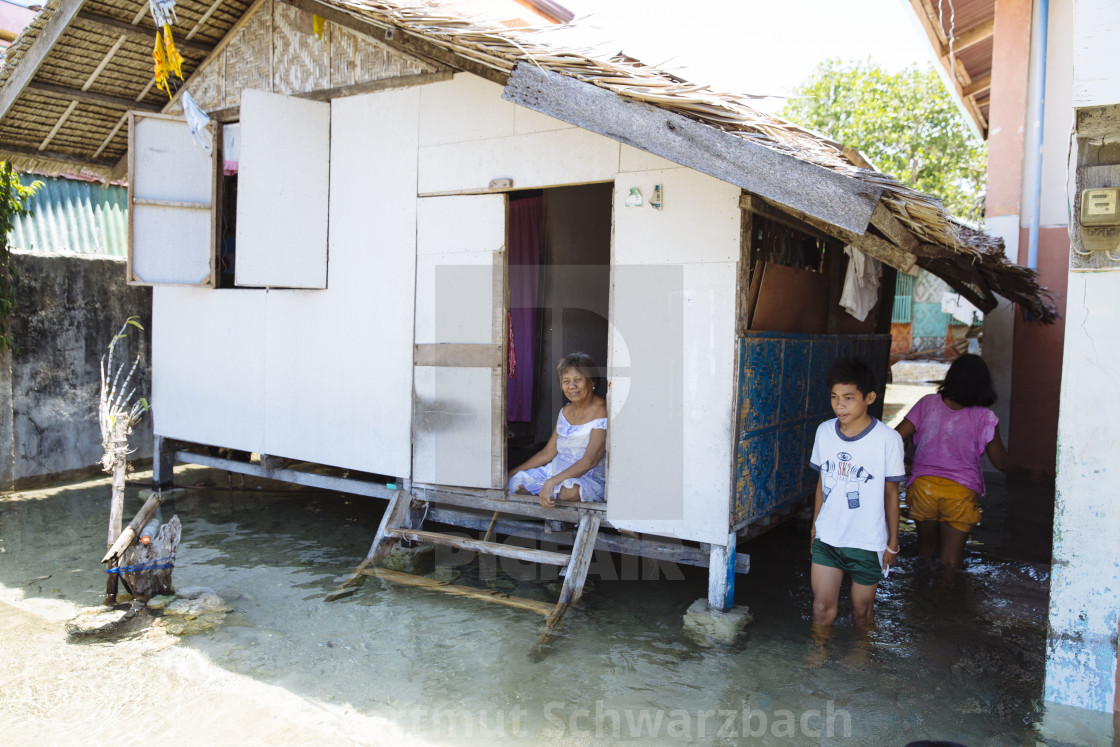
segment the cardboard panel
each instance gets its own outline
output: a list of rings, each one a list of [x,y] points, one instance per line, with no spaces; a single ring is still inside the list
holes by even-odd
[[[825,274],[764,262],[761,283],[751,322],[751,330],[821,334],[827,331],[829,288],[829,278]]]

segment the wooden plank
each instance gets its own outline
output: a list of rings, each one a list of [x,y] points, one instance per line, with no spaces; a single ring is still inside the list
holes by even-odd
[[[27,52],[14,66],[14,70],[0,92],[0,121],[6,115],[25,88],[31,81],[47,56],[80,10],[85,0],[61,0],[53,14]]]
[[[913,255],[885,240],[873,235],[856,233],[841,226],[828,223],[813,215],[784,205],[776,205],[769,202],[765,203],[752,196],[744,196],[741,200],[742,206],[769,217],[783,213],[807,224],[812,228],[828,237],[856,247],[868,255],[894,267],[905,273],[916,263]]]
[[[830,305],[829,276],[818,272],[794,268],[772,263],[765,263],[756,305],[752,318],[752,329],[765,331],[816,334],[826,333]]]
[[[478,553],[511,558],[526,562],[562,566],[568,565],[571,557],[566,554],[461,537],[428,531],[405,529],[388,529],[388,535],[396,538],[467,550]]]
[[[888,209],[881,201],[876,207],[870,222],[891,241],[909,253],[916,254],[919,242]]]
[[[414,483],[414,491],[420,499],[442,504],[482,510],[490,512],[495,511],[517,514],[534,518],[573,522],[579,522],[583,516],[589,514],[601,515],[606,513],[606,503],[558,503],[555,508],[545,508],[539,505],[537,496],[517,496],[528,500],[514,500],[514,496],[499,498],[490,497],[487,491],[473,491],[449,488],[445,486],[418,485]],[[493,491],[500,496],[505,496],[504,491]]]
[[[967,98],[991,89],[992,81],[992,77],[989,75],[975,80],[962,89],[962,95]]]
[[[96,26],[103,30],[127,36],[135,40],[151,45],[154,41],[155,30],[146,28],[121,20],[102,15],[91,11],[82,10],[77,13],[77,19],[85,23]],[[194,41],[180,36],[178,31],[173,32],[176,49],[207,55],[214,49],[214,45]]]
[[[226,471],[343,493],[385,499],[391,499],[397,491],[383,484],[355,479],[319,474],[286,468],[282,469],[268,469],[260,465],[186,451],[175,451],[174,460],[183,463],[205,466]]]
[[[212,204],[208,203],[183,201],[161,200],[155,199],[133,198],[133,205],[189,209],[210,210]]]
[[[555,606],[542,601],[508,595],[495,591],[442,583],[433,579],[383,568],[367,568],[362,571],[363,576],[374,576],[392,582],[468,598],[495,603],[547,616],[553,612]]]
[[[502,95],[506,100],[654,154],[709,175],[857,234],[864,233],[883,190],[878,187],[777,151],[707,125],[559,73],[543,70],[531,64],[518,63]]]
[[[989,38],[994,35],[994,17],[961,32],[952,42],[952,50],[954,55]],[[950,53],[949,44],[941,43],[940,48],[941,57],[947,57]]]
[[[409,518],[413,498],[407,491],[399,490],[394,493],[382,516],[377,532],[366,557],[349,577],[344,580],[337,589],[326,597],[325,601],[333,601],[353,594],[364,581],[366,570],[381,561],[397,543],[397,539],[390,534],[391,529],[402,526]]]
[[[540,637],[530,656],[536,660],[543,654],[543,645],[547,642],[555,628],[569,607],[577,602],[581,596],[595,548],[595,541],[600,523],[599,516],[586,516],[581,520],[576,536],[571,558],[557,604],[550,614]]]
[[[122,111],[137,110],[153,112],[157,112],[162,108],[162,104],[154,104],[137,102],[131,98],[117,96],[36,81],[31,81],[25,89],[57,98],[65,99],[98,106],[116,109]]]
[[[321,101],[329,101],[334,99],[366,94],[381,91],[410,87],[445,81],[452,79],[453,73],[449,71],[414,74],[376,80],[301,93],[293,93],[292,97]]]
[[[423,343],[415,345],[414,365],[419,366],[493,368],[502,366],[502,345],[458,343]]]
[[[51,151],[6,144],[0,144],[0,156],[23,157],[38,159],[48,159],[72,164],[76,167],[90,167],[100,171],[114,166],[116,161],[107,159],[86,158],[56,151]]]

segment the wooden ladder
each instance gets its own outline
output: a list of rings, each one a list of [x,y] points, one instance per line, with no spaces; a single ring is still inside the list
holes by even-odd
[[[601,521],[600,515],[589,513],[580,517],[570,554],[508,545],[407,528],[413,496],[404,490],[399,490],[392,498],[383,516],[368,554],[355,570],[325,601],[333,601],[354,594],[368,576],[374,576],[393,582],[496,603],[541,614],[546,618],[545,627],[537,646],[545,643],[569,607],[577,602],[581,596],[592,558]],[[520,560],[563,567],[567,569],[558,601],[554,604],[466,586],[450,584],[378,566],[400,540],[416,541]],[[516,513],[516,503],[510,506],[510,513]]]

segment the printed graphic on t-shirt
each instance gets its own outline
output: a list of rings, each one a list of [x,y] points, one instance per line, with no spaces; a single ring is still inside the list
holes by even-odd
[[[858,509],[860,505],[860,487],[874,479],[873,475],[863,467],[855,465],[852,461],[852,455],[845,451],[841,451],[836,454],[836,460],[827,460],[821,465],[822,491],[824,500],[827,501],[830,495],[837,486],[841,486],[841,493],[846,496],[848,509]]]

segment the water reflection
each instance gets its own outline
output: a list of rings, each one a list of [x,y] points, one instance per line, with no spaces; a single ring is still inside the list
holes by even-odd
[[[681,616],[691,602],[706,594],[706,570],[684,568],[684,581],[592,581],[581,606],[568,614],[545,661],[533,664],[527,656],[540,630],[540,619],[523,612],[369,580],[356,595],[329,605],[321,600],[366,552],[384,503],[317,492],[271,489],[227,490],[224,475],[191,469],[189,479],[217,486],[187,490],[163,505],[165,517],[177,512],[184,525],[175,583],[212,587],[237,609],[222,628],[175,644],[238,676],[279,688],[332,713],[356,714],[438,743],[489,744],[496,741],[610,744],[633,740],[711,744],[901,744],[920,739],[950,739],[964,744],[1015,745],[1040,742],[1048,569],[1042,564],[988,558],[971,548],[969,569],[951,584],[913,558],[913,537],[904,534],[903,559],[880,590],[873,632],[854,629],[842,594],[840,622],[826,641],[813,640],[806,542],[795,526],[782,526],[751,542],[752,572],[738,581],[737,602],[750,606],[755,619],[742,642],[731,648],[699,648],[682,637]],[[0,498],[0,581],[4,600],[19,605],[48,600],[80,606],[97,604],[105,584],[97,550],[103,549],[108,491],[104,482]],[[522,595],[552,598],[551,580],[516,578],[474,564],[463,566],[457,583],[481,584]],[[68,647],[67,667],[92,667],[81,646]],[[1111,740],[1111,726],[1090,728],[1090,734],[1085,744]],[[141,502],[132,494],[126,514]]]

